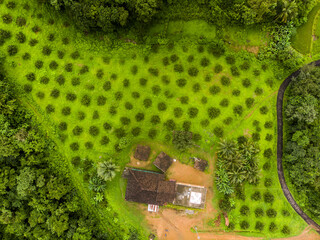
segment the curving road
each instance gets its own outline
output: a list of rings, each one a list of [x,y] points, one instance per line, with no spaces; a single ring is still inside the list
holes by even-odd
[[[277,156],[277,167],[279,180],[284,194],[288,201],[296,212],[304,219],[304,221],[317,231],[320,235],[320,226],[307,215],[299,206],[294,199],[292,195],[289,190],[285,180],[282,162],[283,150],[283,100],[285,91],[288,86],[294,77],[298,76],[301,70],[301,68],[284,80],[279,89],[277,99]],[[308,64],[310,65],[313,64],[316,66],[320,66],[320,60]]]

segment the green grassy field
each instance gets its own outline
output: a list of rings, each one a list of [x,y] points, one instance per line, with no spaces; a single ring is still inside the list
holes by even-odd
[[[61,152],[66,158],[72,176],[89,203],[93,197],[87,188],[88,178],[85,164],[89,163],[95,165],[103,157],[111,154],[117,156],[119,165],[123,168],[128,162],[130,149],[119,150],[119,142],[125,138],[133,143],[144,141],[170,143],[173,130],[185,130],[194,132],[194,141],[203,151],[210,152],[214,150],[221,138],[235,138],[245,135],[252,138],[259,143],[260,149],[261,183],[257,186],[245,186],[245,200],[236,199],[235,203],[236,209],[231,212],[230,219],[235,225],[235,231],[248,231],[255,236],[286,236],[280,232],[284,224],[290,226],[290,235],[298,234],[306,225],[291,208],[282,193],[277,179],[276,160],[276,112],[275,103],[277,90],[281,82],[274,77],[278,67],[271,62],[260,62],[247,53],[227,51],[218,55],[220,48],[213,44],[183,40],[163,46],[144,46],[122,42],[110,50],[107,36],[96,39],[92,36],[84,36],[56,16],[50,11],[31,2],[29,10],[24,4],[30,1],[19,1],[14,9],[9,9],[4,6],[9,1],[4,1],[0,7],[1,21],[0,28],[10,32],[11,36],[0,46],[1,53],[6,56],[6,69],[10,77],[25,93],[25,97],[20,96],[23,101],[28,101],[37,112],[50,137],[56,142]],[[99,215],[107,215],[110,207],[119,214],[114,220],[137,226],[143,220],[143,216],[125,202],[123,197],[125,186],[124,180],[118,175],[108,186],[105,195],[109,205],[101,204],[96,207]],[[215,30],[202,22],[192,21],[185,25],[179,21],[168,25],[168,34],[174,34],[175,30],[195,35],[190,29],[198,28],[196,34],[211,38],[215,38]],[[254,209],[260,207],[265,211],[269,208],[274,208],[277,212],[277,217],[273,219],[268,217],[254,218]],[[263,203],[263,194],[269,190],[275,198],[273,205]],[[247,216],[239,216],[239,210],[243,204],[249,206],[251,213]],[[261,233],[255,231],[256,220],[264,222],[265,226]],[[262,195],[262,199],[257,201],[251,200],[251,195],[258,190]],[[273,155],[270,159],[263,157],[263,153],[268,147],[272,149]],[[240,228],[240,222],[247,219],[251,226],[247,229]],[[270,233],[269,226],[273,221],[279,228]],[[271,178],[272,186],[264,187],[265,178]],[[286,217],[281,214],[281,210],[288,210],[291,217]],[[271,165],[269,170],[262,170],[267,161]],[[19,26],[22,18],[26,19],[26,25]],[[253,31],[247,34],[252,37],[256,35]],[[141,232],[148,227],[142,224]]]

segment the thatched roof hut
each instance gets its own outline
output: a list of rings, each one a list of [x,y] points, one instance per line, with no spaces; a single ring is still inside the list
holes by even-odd
[[[205,160],[197,158],[194,158],[194,163],[195,161],[194,166],[194,168],[201,171],[204,171],[208,165],[208,162]]]
[[[153,164],[159,169],[163,172],[166,172],[167,170],[171,165],[173,161],[173,159],[165,153],[163,152],[161,152],[157,157]]]
[[[149,146],[138,145],[136,149],[134,154],[134,158],[135,158],[142,161],[147,161],[149,157],[150,153],[151,150]]]

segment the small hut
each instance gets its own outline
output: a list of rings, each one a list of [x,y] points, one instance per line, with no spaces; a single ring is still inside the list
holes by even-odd
[[[138,145],[136,149],[134,154],[134,158],[135,158],[142,161],[148,161],[149,156],[150,154],[150,150],[151,150],[149,146]]]
[[[157,157],[154,162],[153,164],[159,169],[163,172],[165,173],[167,170],[171,165],[173,161],[173,159],[165,153],[163,152],[161,152]]]
[[[205,160],[197,158],[194,158],[194,163],[195,161],[194,166],[194,168],[201,171],[204,171],[208,165],[208,162]]]

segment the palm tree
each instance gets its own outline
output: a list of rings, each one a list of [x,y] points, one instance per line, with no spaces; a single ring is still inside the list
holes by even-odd
[[[228,171],[228,174],[230,179],[230,183],[234,185],[238,185],[242,183],[246,178],[246,172],[244,171],[240,168],[234,170]]]
[[[287,21],[289,21],[297,15],[297,6],[294,0],[288,1],[290,0],[284,0],[280,2],[281,6],[281,11],[278,15],[276,19],[276,20],[280,20],[283,23],[287,23]]]
[[[242,167],[244,163],[244,160],[239,152],[235,152],[234,155],[231,156],[225,159],[224,162],[226,169],[233,171],[237,169],[243,168]]]
[[[219,142],[218,153],[219,154],[223,157],[230,157],[236,153],[237,149],[236,143],[234,141],[230,140],[221,140],[223,141]]]
[[[251,184],[257,184],[259,180],[259,175],[258,177],[259,171],[259,170],[257,166],[256,167],[252,167],[250,170],[249,172],[248,170],[247,177],[247,181]]]
[[[117,172],[119,171],[119,167],[112,162],[110,161],[106,161],[98,163],[97,173],[99,177],[100,177],[106,181],[110,181],[111,180],[115,177],[116,173]]]
[[[98,192],[94,198],[95,202],[95,203],[99,203],[103,201],[104,197],[103,194],[99,193]]]

